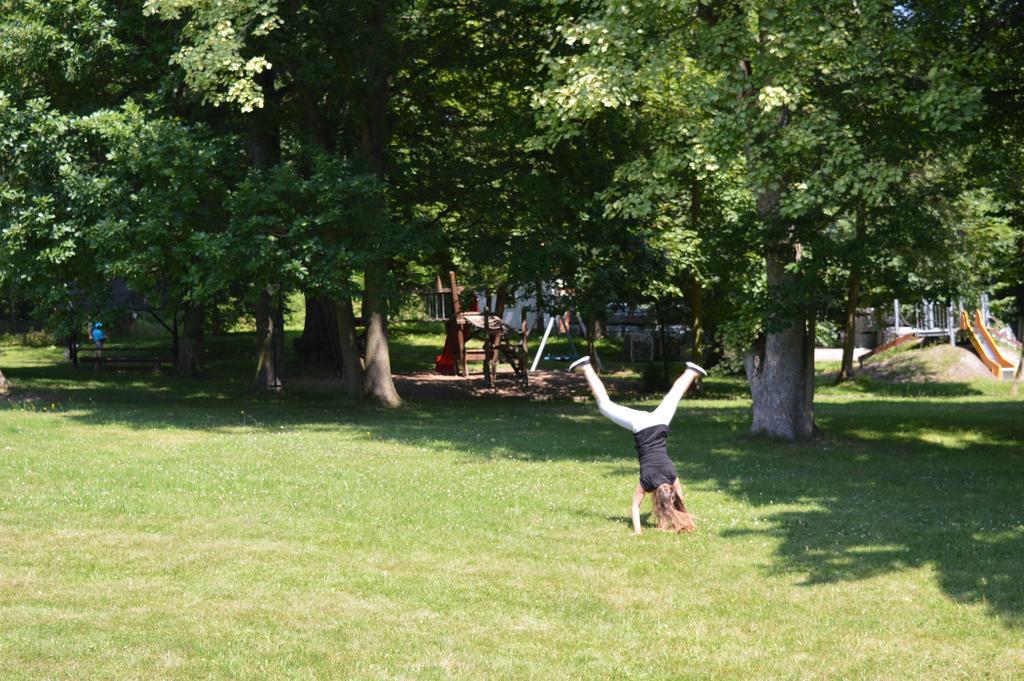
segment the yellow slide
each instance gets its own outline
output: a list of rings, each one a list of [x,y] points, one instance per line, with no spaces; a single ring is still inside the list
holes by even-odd
[[[966,311],[961,311],[961,327],[967,331],[972,344],[981,360],[996,378],[1013,378],[1016,365],[1005,358],[1001,353],[984,324],[980,311],[976,310],[972,318],[969,317]]]

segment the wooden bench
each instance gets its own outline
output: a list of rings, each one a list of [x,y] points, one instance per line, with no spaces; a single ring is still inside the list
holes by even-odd
[[[139,365],[150,366],[152,373],[160,373],[164,364],[173,364],[173,360],[160,354],[154,348],[124,347],[112,347],[104,348],[100,357],[96,357],[94,349],[87,346],[78,348],[77,359],[79,365],[86,363],[92,363],[95,370],[104,365]]]

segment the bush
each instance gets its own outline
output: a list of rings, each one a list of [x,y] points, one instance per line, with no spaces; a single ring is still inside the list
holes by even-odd
[[[743,353],[737,350],[731,349],[727,349],[723,354],[720,360],[714,365],[716,375],[731,376],[746,376],[745,370]]]
[[[25,347],[42,348],[52,347],[56,344],[53,337],[49,332],[38,330],[31,330],[23,333],[9,334],[3,334],[0,338],[0,345],[12,345]]]

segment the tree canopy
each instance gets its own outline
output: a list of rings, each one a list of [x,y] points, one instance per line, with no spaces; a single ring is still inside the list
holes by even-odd
[[[456,267],[472,278],[535,292],[556,280],[595,333],[610,304],[650,305],[663,321],[680,316],[692,330],[694,359],[744,358],[754,399],[754,431],[803,438],[814,433],[812,354],[819,320],[845,325],[849,342],[855,310],[898,297],[957,298],[991,290],[1024,318],[1024,217],[1021,77],[1012,59],[1024,43],[1024,10],[1014,1],[839,2],[698,0],[557,2],[248,0],[57,0],[53,2],[0,2],[0,281],[32,303],[39,321],[67,337],[103,311],[110,282],[119,279],[184,325],[176,369],[182,375],[202,374],[203,336],[212,308],[228,301],[255,316],[258,333],[255,386],[265,390],[286,386],[281,317],[284,297],[299,292],[327,323],[326,343],[350,393],[394,406],[401,402],[391,380],[387,324],[403,293],[431,282],[437,272]],[[357,344],[357,309],[365,326],[364,359]]]

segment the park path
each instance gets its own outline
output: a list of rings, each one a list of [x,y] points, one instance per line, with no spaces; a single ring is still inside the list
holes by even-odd
[[[842,348],[815,348],[815,353],[814,358],[816,362],[839,362],[842,358]],[[860,356],[870,352],[870,348],[854,348],[854,360],[858,359]]]

